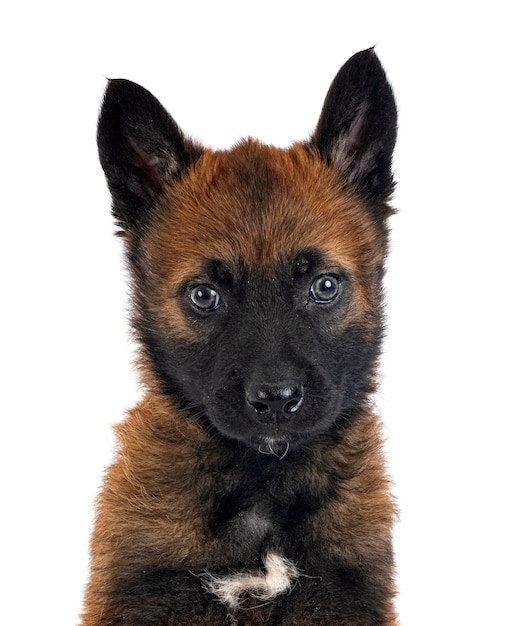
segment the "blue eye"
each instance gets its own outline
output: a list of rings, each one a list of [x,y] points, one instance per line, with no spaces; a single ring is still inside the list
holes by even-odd
[[[316,278],[311,285],[310,290],[311,295],[314,301],[321,304],[332,302],[337,299],[341,292],[341,279],[337,276],[329,274],[321,275]]]
[[[216,310],[220,305],[221,298],[218,292],[208,285],[198,284],[190,288],[188,296],[191,303],[198,310],[205,312],[210,312]]]

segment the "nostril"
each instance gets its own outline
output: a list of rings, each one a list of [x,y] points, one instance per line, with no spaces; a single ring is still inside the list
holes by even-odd
[[[287,413],[293,413],[299,409],[301,405],[303,400],[303,396],[301,395],[295,399],[288,402],[284,405],[284,411]]]
[[[255,410],[259,415],[263,415],[269,412],[270,409],[268,405],[262,402],[257,401],[253,401],[249,399],[248,401],[249,403]]]
[[[247,401],[259,416],[266,416],[279,415],[286,417],[295,412],[299,409],[303,401],[303,389],[301,384],[294,381],[286,381],[279,383],[269,383],[253,386],[249,390],[247,396]]]

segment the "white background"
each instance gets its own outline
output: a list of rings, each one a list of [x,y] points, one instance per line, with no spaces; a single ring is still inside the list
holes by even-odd
[[[0,622],[6,626],[67,626],[75,623],[87,574],[92,502],[112,449],[111,426],[137,398],[126,325],[126,289],[120,250],[109,211],[109,197],[96,154],[95,125],[106,77],[127,77],[149,88],[167,107],[185,131],[216,147],[228,147],[244,134],[280,145],[307,138],[315,126],[326,91],[339,66],[356,51],[375,45],[394,87],[399,105],[400,129],[395,165],[398,184],[388,279],[389,337],[383,362],[384,382],[378,402],[386,425],[388,455],[402,518],[396,530],[400,615],[404,626],[513,624],[514,492],[513,324],[514,98],[513,18],[507,2],[326,2],[173,2],[50,2],[5,3],[0,20],[2,95],[0,99],[1,218],[1,486]]]

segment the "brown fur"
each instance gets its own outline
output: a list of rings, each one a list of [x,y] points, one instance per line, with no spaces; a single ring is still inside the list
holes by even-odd
[[[370,343],[381,341],[381,282],[387,245],[386,219],[392,212],[387,203],[391,189],[387,185],[370,200],[375,181],[361,187],[355,181],[369,176],[366,149],[358,160],[356,144],[366,108],[358,108],[355,119],[334,147],[327,139],[326,118],[331,122],[331,99],[315,135],[320,146],[299,143],[284,151],[247,139],[228,151],[201,150],[185,143],[169,161],[170,172],[163,176],[160,141],[152,154],[145,153],[145,136],[138,143],[129,137],[134,153],[126,152],[127,190],[119,185],[115,130],[103,131],[108,139],[101,146],[105,170],[119,204],[114,209],[123,221],[123,233],[131,262],[135,329],[141,333],[149,319],[159,328],[158,337],[171,337],[187,345],[198,343],[209,334],[209,327],[184,304],[185,283],[203,282],[205,262],[215,258],[236,273],[239,268],[273,281],[274,274],[304,250],[321,250],[328,272],[344,272],[350,293],[344,309],[333,308],[331,338],[357,326]],[[106,474],[97,505],[97,516],[91,543],[91,578],[86,592],[82,626],[222,626],[228,610],[203,590],[200,580],[203,572],[228,572],[243,558],[238,536],[249,538],[251,531],[239,534],[237,510],[230,519],[232,533],[215,532],[208,518],[213,495],[231,493],[248,478],[245,455],[260,454],[237,443],[224,446],[189,407],[180,406],[173,393],[167,393],[153,364],[151,353],[142,349],[138,360],[145,396],[116,428],[117,456]],[[267,482],[261,483],[254,496],[273,502],[275,495],[290,492],[299,500],[306,494],[330,494],[314,511],[301,515],[295,539],[299,557],[308,568],[297,582],[303,593],[296,594],[294,611],[288,612],[288,597],[277,600],[281,617],[274,613],[274,602],[262,606],[250,600],[231,617],[240,626],[267,624],[286,626],[398,626],[394,605],[392,529],[396,511],[384,465],[380,423],[366,398],[349,423],[319,434],[290,464],[288,457],[262,470]],[[137,597],[137,578],[153,572],[183,572],[202,606],[186,618],[180,610],[160,612],[163,590],[145,587],[144,602],[156,609],[148,621]],[[136,187],[133,158],[148,180],[138,188],[140,206],[148,208],[148,195],[157,194],[144,226],[131,212],[132,190]],[[353,573],[340,605],[331,603],[334,585],[349,571]],[[330,583],[317,586],[316,556],[323,553]],[[346,599],[356,589],[371,589],[371,605],[360,609],[359,598]],[[379,142],[369,149],[374,159],[393,137],[378,127]],[[159,108],[156,112],[176,143],[184,140]],[[115,99],[106,106],[112,125],[121,116]],[[382,81],[375,58],[366,52],[358,63],[370,63]],[[322,155],[347,145],[347,153],[339,158]],[[384,102],[371,85],[369,99]],[[373,368],[367,383],[367,391],[374,390]],[[166,588],[167,602],[174,601],[173,589]],[[140,97],[150,107],[156,106],[148,95]],[[190,594],[181,599],[188,612]],[[357,161],[353,172],[341,169]],[[350,615],[341,614],[341,607],[349,607]],[[128,116],[128,127],[139,128]],[[176,176],[181,157],[184,169]],[[186,159],[188,149],[196,158]]]
[[[302,145],[295,145],[287,151],[263,145],[249,139],[227,152],[206,152],[191,168],[190,173],[167,190],[145,236],[143,243],[148,271],[159,275],[159,292],[153,296],[157,304],[155,309],[164,324],[186,340],[195,340],[197,331],[184,317],[177,300],[169,297],[177,292],[184,281],[199,272],[203,261],[213,257],[226,261],[229,266],[247,266],[250,270],[262,272],[274,267],[298,250],[315,247],[324,250],[335,265],[345,268],[356,286],[351,309],[344,319],[345,324],[366,320],[377,306],[380,275],[374,271],[382,265],[385,245],[358,197],[349,190],[343,195],[337,172],[312,155]],[[266,179],[268,197],[263,198],[263,186],[256,190],[247,182]],[[234,189],[241,190],[241,197],[235,197]],[[342,237],[342,223],[346,227]]]
[[[195,570],[210,569],[232,564],[231,545],[212,536],[205,523],[198,501],[202,492],[220,488],[218,469],[228,461],[220,457],[216,444],[187,415],[176,410],[167,399],[153,394],[145,398],[117,428],[118,456],[106,475],[103,490],[97,505],[97,518],[91,546],[93,569],[85,601],[87,611],[83,617],[83,626],[97,626],[106,609],[103,604],[104,590],[113,584],[113,576],[122,578],[141,568],[168,568],[187,567]],[[330,448],[320,445],[310,467],[297,479],[317,484],[328,479],[337,470],[340,476],[338,490],[342,497],[327,504],[313,523],[313,534],[320,539],[321,548],[349,565],[366,568],[379,584],[394,590],[391,580],[391,528],[395,513],[382,458],[380,430],[377,417],[371,411],[344,434],[338,447]],[[398,626],[392,605],[388,617],[381,625]],[[259,611],[254,610],[247,624],[259,624]]]
[[[198,331],[189,325],[176,301],[169,298],[202,260],[214,255],[232,264],[244,262],[255,270],[264,271],[295,250],[313,246],[324,250],[339,265],[344,265],[358,287],[345,323],[368,318],[376,305],[378,283],[373,271],[382,261],[385,249],[369,215],[353,192],[341,193],[341,184],[335,172],[300,146],[283,151],[248,141],[229,152],[205,153],[185,178],[167,192],[143,242],[149,270],[160,274],[161,296],[157,301],[161,323],[186,339],[195,341]],[[107,473],[97,509],[97,519],[91,546],[93,569],[86,597],[83,626],[98,626],[98,616],[104,612],[103,590],[112,584],[113,576],[123,578],[139,568],[189,568],[197,570],[230,566],[233,556],[230,545],[212,536],[198,502],[203,493],[217,488],[219,467],[225,464],[214,441],[185,413],[177,410],[170,401],[160,394],[152,370],[142,357],[142,377],[151,391],[117,428],[118,456]],[[391,527],[395,512],[383,466],[378,419],[371,411],[343,434],[338,447],[319,446],[312,463],[298,479],[307,483],[326,481],[336,472],[340,497],[327,503],[313,523],[313,535],[319,539],[321,548],[351,566],[365,567],[378,583],[391,588]],[[249,218],[249,203],[257,203],[253,197],[234,198],[233,189],[241,187],[248,158],[261,166],[273,184],[270,202],[262,213],[260,228]],[[384,626],[397,624],[393,607]],[[244,624],[260,624],[257,610]],[[212,223],[212,231],[202,230],[206,222]]]

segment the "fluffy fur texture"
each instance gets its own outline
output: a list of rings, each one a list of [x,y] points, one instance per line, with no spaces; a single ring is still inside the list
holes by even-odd
[[[384,626],[396,626],[391,533],[395,513],[382,458],[380,424],[370,405],[383,330],[381,282],[387,246],[387,221],[393,187],[391,161],[396,132],[396,110],[392,92],[373,50],[352,56],[334,79],[312,139],[283,151],[249,139],[226,151],[211,151],[188,139],[158,101],[144,89],[126,80],[113,80],[108,84],[98,127],[99,154],[113,198],[113,212],[125,242],[132,277],[133,327],[140,346],[139,366],[146,395],[117,428],[118,450],[100,493],[91,547],[91,571],[81,626],[211,626],[224,624],[229,615],[232,624]]]
[[[269,553],[264,558],[264,571],[246,572],[237,573],[222,577],[217,577],[207,573],[202,577],[205,588],[217,597],[233,611],[241,605],[243,596],[248,593],[262,603],[271,601],[278,595],[290,590],[294,581],[300,576],[296,566],[280,555],[275,553]]]

